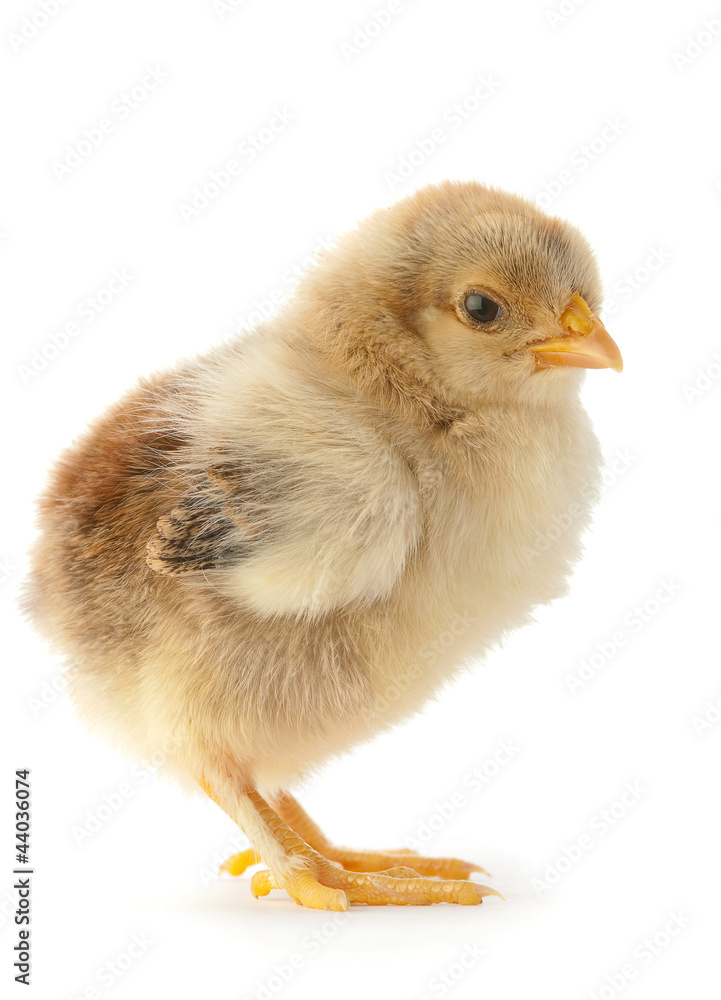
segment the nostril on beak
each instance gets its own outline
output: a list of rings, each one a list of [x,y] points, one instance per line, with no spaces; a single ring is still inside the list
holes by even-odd
[[[560,322],[564,332],[578,336],[588,336],[593,329],[594,321],[593,315],[585,300],[576,293],[560,318]]]

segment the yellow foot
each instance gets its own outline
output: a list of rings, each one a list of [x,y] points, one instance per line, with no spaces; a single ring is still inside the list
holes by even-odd
[[[282,888],[298,903],[310,908],[334,910],[346,910],[351,903],[374,905],[423,905],[444,902],[466,905],[480,904],[487,895],[502,896],[492,888],[463,880],[440,881],[422,878],[413,869],[402,867],[393,868],[380,872],[350,872],[311,851],[303,854],[304,864],[301,870],[276,875],[267,869],[255,873],[251,881],[251,890],[256,897],[267,895],[274,888]]]
[[[404,850],[378,852],[353,850],[328,846],[321,852],[324,857],[350,871],[371,873],[376,872],[384,872],[391,868],[402,867],[410,868],[417,875],[459,880],[468,879],[472,871],[488,876],[488,872],[480,866],[454,858],[429,858],[421,856],[412,851]],[[219,869],[219,873],[227,873],[233,876],[239,876],[248,868],[262,861],[260,854],[252,847],[234,855],[225,860]]]
[[[503,897],[495,889],[466,880],[474,866],[456,859],[424,859],[411,852],[381,852],[374,854],[336,849],[335,853],[347,864],[387,863],[383,870],[348,870],[312,847],[309,841],[324,839],[316,826],[302,812],[293,816],[294,822],[291,826],[252,788],[237,795],[236,808],[237,820],[254,843],[262,846],[269,868],[255,873],[251,881],[251,890],[256,897],[267,895],[274,888],[284,889],[297,903],[315,909],[346,910],[350,904],[387,905],[425,905],[442,902],[476,906],[487,896]],[[232,857],[221,869],[237,875],[260,859],[259,852],[253,847]],[[446,870],[459,871],[460,878],[443,879],[425,878],[417,870],[422,864],[430,874],[441,875]],[[305,839],[297,832],[297,826],[306,826],[311,836]],[[399,859],[408,859],[413,867],[400,866]],[[220,803],[211,788],[208,792]]]

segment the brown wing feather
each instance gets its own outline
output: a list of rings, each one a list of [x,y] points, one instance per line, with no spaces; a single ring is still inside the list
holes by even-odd
[[[253,541],[265,530],[264,518],[249,480],[248,472],[242,463],[228,461],[209,466],[199,474],[195,488],[184,497],[179,504],[157,522],[157,531],[147,544],[147,562],[151,569],[162,575],[175,575],[227,567],[236,564],[253,549]]]

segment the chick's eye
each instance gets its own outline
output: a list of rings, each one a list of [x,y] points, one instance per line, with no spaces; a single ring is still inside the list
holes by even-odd
[[[478,322],[487,323],[496,319],[501,313],[501,308],[499,304],[486,296],[476,293],[469,293],[464,300],[464,307],[469,316]]]

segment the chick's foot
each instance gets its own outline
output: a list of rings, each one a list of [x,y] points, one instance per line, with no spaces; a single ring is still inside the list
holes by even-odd
[[[413,869],[414,874],[455,880],[468,879],[472,871],[488,876],[489,872],[479,865],[451,857],[427,858],[411,850],[356,850],[332,844],[291,794],[283,792],[273,799],[273,806],[278,814],[304,841],[325,858],[338,864],[347,870],[357,872],[383,872],[390,868],[405,867]]]
[[[413,869],[400,867],[381,872],[349,872],[319,855],[300,870],[291,874],[278,875],[266,869],[255,873],[251,882],[251,890],[256,897],[267,895],[272,888],[282,888],[298,903],[311,908],[338,910],[346,910],[351,903],[374,905],[425,905],[440,902],[474,905],[481,903],[487,895],[501,895],[492,888],[463,880],[440,881],[422,878]]]
[[[397,862],[382,871],[349,871],[315,850],[289,826],[254,789],[237,796],[237,808],[227,808],[222,798],[203,783],[208,794],[238,820],[242,818],[244,831],[257,846],[236,856],[226,863],[225,870],[238,873],[262,856],[269,868],[255,873],[251,881],[251,888],[255,897],[268,895],[272,888],[282,888],[298,903],[310,908],[334,910],[346,910],[351,903],[377,905],[425,905],[441,901],[474,906],[490,895],[501,896],[496,890],[461,879],[439,880],[424,878],[414,868],[399,866]],[[416,863],[417,856],[408,855]]]

